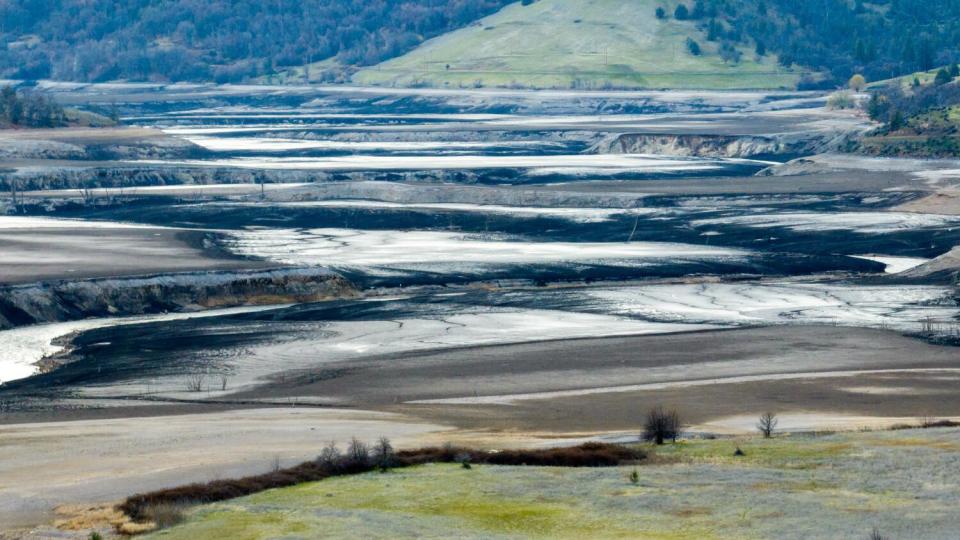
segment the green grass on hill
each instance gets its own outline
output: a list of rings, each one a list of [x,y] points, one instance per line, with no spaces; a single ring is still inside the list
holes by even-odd
[[[868,82],[867,89],[872,90],[880,89],[886,87],[892,87],[897,84],[904,90],[909,90],[913,85],[915,80],[919,81],[922,85],[928,85],[933,83],[940,68],[936,68],[928,71],[919,71],[893,78],[876,81]]]
[[[717,52],[717,44],[708,42],[692,21],[658,20],[654,12],[659,5],[671,6],[675,3],[655,0],[540,0],[526,7],[517,2],[470,26],[432,39],[408,54],[360,71],[352,78],[356,83],[377,85],[474,87],[601,88],[610,87],[704,89],[770,89],[795,87],[800,74],[780,67],[772,54],[757,60],[753,51],[744,49],[742,62],[735,65],[724,63]],[[688,36],[697,41],[704,51],[700,57],[692,55],[685,44]]]
[[[692,538],[866,538],[874,526],[888,538],[946,538],[960,528],[960,429],[932,429],[761,439],[692,441],[663,447],[651,463],[637,467],[639,483],[628,479],[633,467],[589,469],[483,466],[465,470],[455,465],[430,465],[388,472],[338,478],[271,491],[193,510],[184,524],[152,535],[151,539],[198,540],[221,538],[252,540],[275,538]],[[747,456],[733,456],[738,443]]]

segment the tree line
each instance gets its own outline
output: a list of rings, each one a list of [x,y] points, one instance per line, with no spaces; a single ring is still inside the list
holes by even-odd
[[[873,81],[960,62],[960,0],[769,0],[691,0],[681,4],[671,13],[661,7],[655,14],[662,18],[669,16],[694,21],[707,37],[730,55],[739,48],[752,48],[759,57],[774,51],[783,66],[801,66],[821,72],[823,77],[804,80],[801,85],[808,88],[840,86],[854,74],[861,73]],[[738,60],[732,56],[727,61]]]
[[[0,0],[0,77],[24,79],[50,78],[59,80],[100,81],[120,79],[169,81],[188,80],[215,80],[219,82],[237,82],[286,68],[334,58],[341,64],[351,66],[370,65],[406,52],[433,36],[461,27],[502,7],[509,0],[133,0],[118,2],[110,0]]]
[[[18,92],[11,86],[0,87],[0,126],[35,127],[44,127],[48,128],[64,126],[68,123],[64,109],[50,98],[40,93],[27,91]]]

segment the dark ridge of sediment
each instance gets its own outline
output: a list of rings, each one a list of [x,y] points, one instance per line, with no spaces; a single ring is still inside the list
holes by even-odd
[[[124,278],[113,278],[41,283],[0,287],[0,330],[36,324],[68,321],[94,317],[110,317],[152,314],[177,311],[244,306],[313,302],[356,296],[356,288],[344,277],[323,268],[294,268],[256,271],[195,272]]]

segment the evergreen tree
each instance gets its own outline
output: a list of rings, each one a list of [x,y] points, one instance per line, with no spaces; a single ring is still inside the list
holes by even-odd
[[[934,54],[932,46],[929,41],[925,40],[921,43],[918,53],[917,61],[919,66],[922,71],[928,71],[934,67]]]
[[[755,51],[758,56],[762,57],[766,55],[767,51],[766,47],[763,41],[757,39],[756,44]]]
[[[885,110],[884,101],[880,94],[876,92],[872,93],[866,109],[869,117],[875,121],[880,121],[883,117],[886,111]]]
[[[676,8],[674,12],[674,18],[678,20],[687,20],[689,17],[689,11],[685,4],[681,3]]]
[[[706,10],[704,5],[703,0],[697,0],[694,5],[694,8],[691,14],[691,19],[697,20],[702,19],[705,15]]]
[[[858,39],[856,42],[854,54],[855,58],[860,62],[866,62],[866,49],[864,44],[862,40]]]
[[[707,41],[717,41],[720,37],[722,33],[722,28],[720,24],[716,19],[712,19],[708,26],[708,32]]]
[[[889,129],[894,132],[903,129],[905,126],[905,122],[902,112],[896,109],[891,117],[889,124]]]
[[[943,85],[950,82],[954,79],[946,69],[940,69],[937,73],[934,81],[935,85]]]

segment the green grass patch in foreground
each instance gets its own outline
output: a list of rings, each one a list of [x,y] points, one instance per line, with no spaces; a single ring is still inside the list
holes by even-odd
[[[455,464],[426,465],[388,472],[336,478],[265,492],[192,510],[183,524],[155,534],[151,538],[199,540],[217,538],[258,540],[272,538],[865,538],[874,526],[890,538],[946,538],[960,527],[960,429],[943,429],[809,436],[694,441],[662,447],[652,464],[606,468],[522,467],[475,465],[469,471]],[[747,455],[735,458],[733,452],[738,445]],[[638,470],[638,482],[629,480],[632,470]]]
[[[836,440],[832,438],[790,437],[779,437],[770,439],[761,438],[740,440],[728,439],[702,440],[690,442],[682,441],[674,445],[667,445],[657,450],[657,455],[663,458],[673,458],[688,463],[711,463],[758,467],[768,467],[784,469],[804,469],[816,467],[831,460],[848,454],[856,448],[850,443]],[[744,452],[745,456],[735,456],[734,452],[738,447]]]

